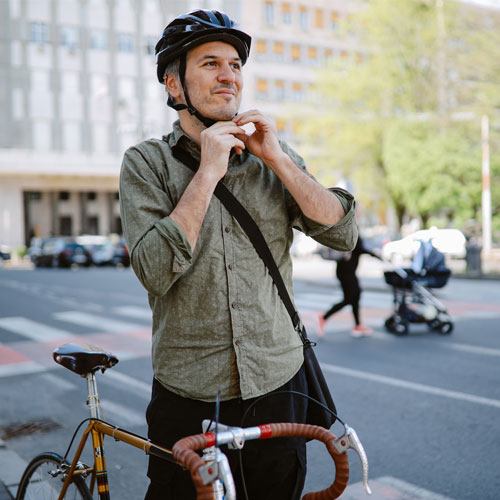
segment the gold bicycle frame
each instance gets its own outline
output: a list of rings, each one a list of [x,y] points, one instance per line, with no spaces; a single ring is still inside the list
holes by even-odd
[[[104,421],[95,419],[91,419],[83,434],[78,447],[66,476],[62,489],[59,496],[59,500],[63,500],[69,485],[73,477],[79,475],[87,475],[92,472],[91,484],[89,488],[92,494],[96,481],[99,500],[110,500],[107,472],[103,446],[103,436],[107,435],[111,437],[116,441],[120,441],[142,450],[147,454],[151,454],[170,461],[177,463],[172,457],[172,451],[166,448],[153,443],[147,439],[136,435],[112,425]],[[94,468],[89,468],[77,469],[78,463],[88,438],[91,433],[94,452]]]

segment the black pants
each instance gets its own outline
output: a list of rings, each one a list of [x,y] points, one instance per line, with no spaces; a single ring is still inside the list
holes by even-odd
[[[360,324],[359,308],[359,304],[361,293],[361,289],[358,281],[355,275],[341,279],[340,282],[343,292],[344,297],[342,301],[335,304],[323,315],[324,319],[327,319],[334,314],[346,306],[351,305],[356,326]]]
[[[299,500],[303,488],[306,472],[306,444],[304,439],[290,438],[278,438],[267,440],[246,442],[242,452],[243,475],[240,466],[239,451],[228,450],[225,445],[221,448],[228,458],[235,482],[238,499],[244,500],[243,479],[246,486],[249,500]],[[151,440],[169,448],[179,439],[187,435],[202,433],[201,423],[203,419],[210,419],[214,417],[215,403],[208,403],[181,397],[165,389],[158,381],[153,380],[152,398],[147,410],[148,435]],[[238,399],[221,402],[219,419],[222,424],[248,427],[273,422],[297,422],[304,423],[307,410],[307,399],[298,396],[278,394],[259,401],[247,414],[242,424],[241,419],[255,399],[246,400]],[[189,472],[176,465],[150,455],[148,476],[152,480],[144,500],[195,500],[196,494]],[[303,366],[290,381],[274,392],[282,390],[293,390],[307,394],[307,382]]]

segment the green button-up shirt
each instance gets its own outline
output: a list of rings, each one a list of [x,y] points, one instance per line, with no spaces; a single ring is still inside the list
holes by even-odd
[[[148,293],[153,316],[152,360],[155,377],[169,390],[182,396],[205,401],[214,401],[219,390],[223,401],[240,396],[245,399],[262,395],[279,387],[292,378],[304,362],[302,344],[267,270],[244,232],[215,196],[211,199],[194,251],[181,228],[169,217],[193,176],[193,172],[173,157],[171,148],[177,143],[199,161],[200,149],[175,122],[172,133],[160,140],[150,139],[129,149],[125,152],[120,179],[120,203],[124,233],[131,256],[132,267]],[[258,224],[272,252],[290,294],[293,300],[292,263],[289,251],[293,237],[292,228],[296,228],[327,246],[348,251],[354,247],[357,237],[353,197],[343,189],[332,189],[343,205],[346,215],[336,226],[323,225],[306,218],[277,176],[256,157],[245,152],[240,156],[234,154],[230,157],[228,170],[223,182],[239,200]],[[297,165],[305,169],[304,160],[283,142],[283,149]]]

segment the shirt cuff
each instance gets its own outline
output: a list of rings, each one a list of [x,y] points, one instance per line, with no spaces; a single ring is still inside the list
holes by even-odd
[[[172,268],[172,272],[177,273],[181,273],[188,269],[192,261],[192,250],[190,245],[184,232],[177,223],[167,216],[155,223],[155,226],[158,231],[168,242],[173,252]]]

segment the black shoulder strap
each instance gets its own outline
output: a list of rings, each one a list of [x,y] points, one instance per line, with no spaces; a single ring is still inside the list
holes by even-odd
[[[219,181],[214,192],[215,195],[221,202],[231,215],[233,215],[248,236],[260,258],[262,259],[270,274],[281,298],[291,318],[293,325],[296,329],[300,328],[300,318],[289,295],[278,267],[263,235],[255,221],[239,201],[227,188],[221,181]],[[180,147],[173,147],[173,156],[192,170],[196,172],[198,168],[198,164],[192,156]],[[304,328],[302,326],[301,337],[303,342],[308,341]]]

